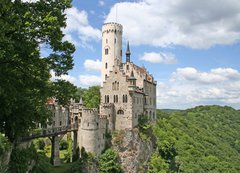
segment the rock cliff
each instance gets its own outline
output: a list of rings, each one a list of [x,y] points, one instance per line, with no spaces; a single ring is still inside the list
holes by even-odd
[[[135,129],[129,130],[122,130],[117,133],[113,136],[112,142],[114,150],[118,151],[120,159],[120,162],[124,171],[124,173],[145,173],[147,169],[149,160],[153,151],[154,143],[154,142],[150,136],[149,139],[144,140],[140,138],[140,134],[138,129],[136,127]]]

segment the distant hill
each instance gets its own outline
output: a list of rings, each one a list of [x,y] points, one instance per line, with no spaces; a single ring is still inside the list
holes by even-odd
[[[180,109],[157,109],[157,111],[161,111],[167,113],[169,113],[181,111]]]
[[[174,111],[170,114],[165,111],[158,111],[158,120],[154,132],[157,139],[157,150],[152,156],[149,169],[149,173],[158,172],[179,172],[190,173],[198,172],[202,173],[209,172],[224,172],[239,173],[240,171],[240,111],[230,107],[212,106],[199,106],[199,107],[177,112]]]

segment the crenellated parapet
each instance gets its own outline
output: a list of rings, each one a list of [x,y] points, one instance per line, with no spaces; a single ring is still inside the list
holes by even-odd
[[[105,23],[102,28],[102,34],[112,32],[116,33],[114,32],[120,32],[118,33],[122,34],[122,29],[123,29],[122,25],[117,23],[112,22],[108,23]]]

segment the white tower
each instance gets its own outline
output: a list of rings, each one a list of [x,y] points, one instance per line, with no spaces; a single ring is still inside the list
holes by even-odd
[[[102,28],[102,68],[101,72],[102,78],[102,83],[101,83],[103,86],[103,83],[109,75],[109,72],[113,70],[113,66],[116,66],[114,67],[121,65],[122,61],[122,25],[117,23],[105,23]]]

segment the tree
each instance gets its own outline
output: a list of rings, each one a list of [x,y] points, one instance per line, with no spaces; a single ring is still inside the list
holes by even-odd
[[[20,0],[0,0],[0,14],[1,18],[0,23],[1,28],[0,37],[0,126],[0,132],[4,132],[11,142],[16,142],[19,137],[25,134],[29,129],[34,128],[37,123],[45,123],[50,114],[46,105],[48,97],[59,97],[63,104],[67,104],[68,99],[74,90],[74,86],[67,82],[62,80],[50,82],[50,71],[53,70],[57,76],[64,74],[73,67],[72,55],[75,50],[74,46],[70,43],[62,40],[63,35],[61,28],[66,27],[66,17],[64,13],[66,9],[71,7],[71,0],[41,0],[34,2],[24,2]],[[47,48],[49,55],[45,56],[39,55],[43,47]],[[65,95],[60,94],[65,91]]]
[[[108,149],[100,156],[99,161],[99,167],[100,173],[121,173],[123,172],[121,167],[119,163],[118,162],[118,155],[115,151],[111,149]]]
[[[91,87],[84,92],[83,97],[84,105],[89,108],[99,108],[100,100],[100,86],[93,86]]]

